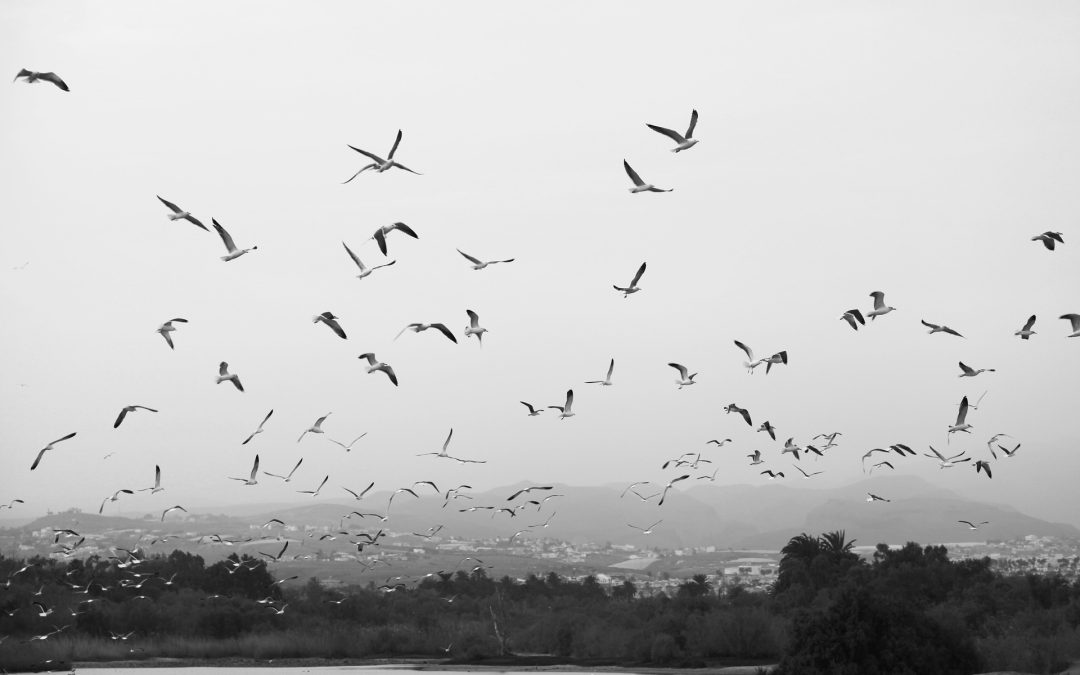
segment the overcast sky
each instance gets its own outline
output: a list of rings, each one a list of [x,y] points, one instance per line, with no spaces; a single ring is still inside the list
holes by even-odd
[[[23,515],[76,506],[92,511],[116,489],[148,487],[159,464],[166,493],[129,496],[111,511],[302,500],[326,474],[335,497],[340,487],[392,489],[423,479],[487,488],[523,480],[584,485],[670,479],[660,463],[685,452],[704,452],[720,484],[761,483],[763,467],[796,474],[781,442],[840,430],[839,446],[800,465],[825,473],[799,486],[835,486],[861,479],[861,454],[897,442],[988,457],[986,439],[1001,432],[1024,444],[1015,458],[995,462],[993,481],[966,466],[944,471],[922,456],[894,462],[897,473],[920,475],[972,497],[1009,504],[1036,516],[1078,522],[1080,346],[1058,315],[1080,311],[1080,6],[1070,2],[797,2],[657,3],[39,2],[0,2],[0,62],[12,76],[21,68],[58,73],[72,90],[20,82],[0,86],[0,355],[0,502],[21,497]],[[184,221],[170,222],[158,194],[209,223],[215,217],[250,254],[226,263],[221,239]],[[405,133],[396,158],[422,174],[367,172],[342,185],[365,162],[347,143],[385,156],[399,128]],[[876,289],[896,311],[855,333],[839,317],[848,308],[870,309]],[[680,154],[646,122],[684,131],[692,109],[699,110],[698,145]],[[764,356],[787,349],[790,365],[747,375],[735,338]],[[961,397],[984,393],[969,436],[945,438]],[[256,452],[267,470],[283,473],[305,458],[292,484],[264,476],[251,488],[226,478],[247,475]],[[519,401],[560,406],[569,387],[575,390],[574,418],[528,417]],[[394,220],[410,224],[420,240],[393,233],[385,260],[369,236]],[[409,322],[444,322],[458,334],[457,346],[432,331],[393,338]],[[669,193],[630,194],[622,159]],[[320,436],[296,437],[327,411],[326,435],[346,443],[366,431],[350,454]],[[368,350],[395,367],[400,388],[356,360]],[[398,262],[359,281],[342,240],[367,263]],[[469,465],[415,454],[437,450],[453,426],[450,455],[487,461]],[[482,346],[463,336],[469,308],[489,331]],[[1046,230],[1063,231],[1066,243],[1051,253],[1029,238]],[[242,378],[246,392],[214,381],[220,360]],[[671,360],[699,373],[696,386],[678,390]],[[644,260],[643,290],[626,300],[618,292]],[[40,447],[72,431],[79,433],[28,471]],[[347,341],[310,317],[328,310],[340,317]],[[484,259],[516,260],[473,272],[456,247]],[[172,352],[154,328],[182,316]],[[947,324],[968,338],[927,334],[919,319]],[[159,409],[139,412],[112,429],[118,410],[132,403]],[[731,402],[750,409],[755,427],[721,411]],[[1026,343],[1012,335],[1033,313],[1038,333]],[[960,379],[957,361],[998,372]],[[779,430],[777,443],[753,429],[767,418]],[[603,377],[615,358],[614,387],[583,384]],[[265,434],[239,445],[272,408]],[[767,464],[751,467],[745,455],[759,448]],[[718,450],[705,441],[727,436],[735,442]]]

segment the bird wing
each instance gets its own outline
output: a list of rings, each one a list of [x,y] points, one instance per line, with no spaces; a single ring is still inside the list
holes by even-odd
[[[471,328],[475,329],[479,326],[478,315],[474,311],[470,310],[466,310],[467,314],[470,319],[470,324]]]
[[[646,264],[647,263],[643,262],[637,271],[630,284],[631,288],[637,285],[638,282],[642,276],[646,268]]]
[[[941,329],[941,326],[936,325],[928,322],[924,320],[920,320],[920,323],[925,326],[932,329],[933,330]]]
[[[171,349],[174,349],[174,344],[170,334],[168,331],[160,331],[160,333],[167,343]]]
[[[156,197],[167,207],[175,213],[180,213],[183,211],[173,203],[158,196]]]
[[[633,169],[624,158],[624,168],[627,174],[636,186],[642,186],[645,184],[635,170]]]
[[[123,407],[114,423],[114,428],[118,428],[119,426],[125,418],[128,411],[127,407]]]
[[[532,413],[536,412],[534,406],[528,403],[523,401],[518,401],[528,409],[530,413]]]
[[[38,79],[44,80],[52,83],[64,91],[70,91],[68,85],[58,76],[54,72],[38,73]]]
[[[942,326],[942,331],[952,335],[960,337],[964,337],[957,331],[946,326]]]
[[[754,356],[752,350],[748,346],[741,342],[735,339],[734,343],[737,347],[744,351],[750,361],[754,361]]]
[[[737,410],[741,415],[748,425],[752,426],[751,417],[748,410],[739,408]]]
[[[258,469],[260,461],[259,459],[259,455],[256,455],[250,475],[250,480],[254,480],[256,476]]]
[[[860,324],[865,325],[865,319],[863,315],[859,309],[852,309],[848,311]]]
[[[237,250],[232,237],[213,217],[212,219],[212,224],[222,239],[228,251],[231,253]]]
[[[395,153],[402,139],[403,134],[400,128],[397,133],[395,141],[389,153],[388,159],[393,159]]]
[[[465,253],[459,249],[457,249],[460,254],[468,260],[473,263],[477,265],[482,264],[480,260],[470,255]]]
[[[75,436],[77,432],[73,432],[66,435],[48,444],[50,446],[54,445],[62,441],[67,440]]]
[[[669,363],[668,365],[678,370],[680,374],[681,378],[685,380],[687,377],[687,368],[681,364],[673,363]]]
[[[402,164],[395,161],[394,166],[401,169],[415,174],[416,175],[424,175],[419,172],[417,172]]]
[[[1072,328],[1073,332],[1080,331],[1080,314],[1069,313],[1061,316],[1060,319],[1062,319],[1070,321]]]
[[[434,323],[429,325],[438,330],[454,343],[457,343],[457,339],[453,334],[444,324],[440,323]]]
[[[1036,315],[1032,315],[1023,326],[1023,331],[1029,331],[1032,327],[1036,320]]]
[[[345,333],[340,325],[336,320],[327,318],[321,316],[319,319],[332,329],[335,334],[339,337],[343,339],[347,339]]]
[[[354,252],[343,242],[342,243],[345,249],[353,261],[361,271],[365,271],[365,266]]]
[[[609,382],[613,374],[614,364],[614,360],[613,357],[610,361],[608,370],[607,371],[606,378]]]
[[[959,362],[959,366],[965,375],[974,375],[975,371],[971,368],[963,363],[964,362]]]
[[[386,374],[392,383],[396,386],[398,386],[398,380],[396,374],[391,366],[387,364],[383,364],[378,370],[380,370]]]
[[[698,112],[695,108],[693,111],[692,109],[691,119],[686,133],[684,138],[688,139],[692,138],[695,129],[698,121]]]
[[[877,310],[883,309],[885,305],[884,302],[884,293],[880,291],[875,291],[869,295],[874,298],[874,309]]]
[[[573,403],[574,398],[574,394],[572,389],[567,391],[566,399],[565,404],[565,408],[564,412],[570,411]]]
[[[415,239],[419,238],[415,231],[410,227],[406,224],[402,222],[396,222],[392,224],[391,229],[395,229],[400,231]]]
[[[382,158],[367,151],[348,145],[348,147],[361,154],[373,160],[379,164],[385,164],[386,160],[382,159]]]
[[[647,127],[670,138],[677,143],[683,143],[686,139],[679,133],[670,129],[647,123]]]

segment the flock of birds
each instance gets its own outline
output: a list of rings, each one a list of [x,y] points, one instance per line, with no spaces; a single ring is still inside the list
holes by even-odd
[[[663,462],[662,470],[675,469],[678,473],[667,480],[635,482],[621,492],[620,498],[631,496],[662,506],[675,486],[690,479],[715,481],[718,470],[700,474],[711,461],[699,452],[690,452]],[[992,479],[992,460],[1014,457],[1021,444],[1010,447],[998,443],[1009,434],[998,433],[986,443],[990,458],[971,458],[966,451],[948,454],[931,446],[923,456],[937,462],[942,470],[973,462],[974,471]],[[820,457],[838,445],[839,431],[815,435],[806,444],[787,436],[777,454],[779,460],[790,454],[793,466],[805,480],[823,473],[799,466],[809,456]],[[393,490],[382,513],[353,511],[345,517],[374,518],[387,523],[394,498],[403,495],[419,499],[421,490],[429,489],[444,500],[444,507],[462,499],[471,500],[469,484],[442,491],[433,481],[420,481]],[[532,492],[550,492],[555,486],[535,485],[516,491],[502,504],[460,507],[461,512],[487,511],[514,517],[525,508],[542,509],[557,493],[534,499]],[[366,172],[384,173],[394,169],[422,176],[396,159],[404,135],[400,129],[386,157],[352,146],[352,150],[370,160],[343,183],[350,183]],[[899,442],[884,448],[873,448],[860,457],[864,471],[894,470],[897,462],[920,454],[908,445]],[[873,291],[871,308],[845,310],[839,318],[856,331],[899,310],[886,304],[884,291]],[[745,357],[742,364],[751,376],[762,365],[766,377],[774,367],[789,366],[789,356],[786,348],[759,359],[748,345],[736,339],[733,344]],[[264,475],[290,484],[304,460],[302,456],[288,472],[275,473],[262,469],[256,452],[248,475],[227,477],[243,486],[256,486]],[[675,142],[674,154],[690,150],[700,141],[694,137],[699,111],[693,110],[685,133],[648,123],[647,127]],[[537,417],[551,409],[559,421],[574,418],[574,388],[569,388],[561,405],[544,406],[521,400],[528,416]],[[420,238],[416,231],[402,221],[380,227],[371,235],[383,257],[387,256],[390,236]],[[978,408],[964,396],[954,420],[946,426],[946,444],[957,434],[971,434],[974,427],[968,420],[969,412]],[[229,263],[259,248],[239,248],[230,233],[213,217],[210,223],[225,247],[221,260]],[[443,322],[414,322],[402,327],[395,340],[407,332],[420,333],[431,330],[456,344],[459,336]],[[154,466],[154,484],[138,490],[126,488],[114,491],[103,498],[99,512],[108,504],[143,490],[154,494],[164,491],[161,466]],[[382,373],[395,388],[400,380],[394,368],[369,352],[358,355],[368,374]],[[210,229],[199,218],[176,204],[159,196],[170,221],[185,221],[209,233]],[[632,184],[628,191],[633,194],[670,192],[674,188],[661,188],[646,182],[624,158],[623,167]],[[71,89],[56,73],[20,70],[16,78],[29,83],[49,83],[66,92]],[[180,316],[165,321],[156,329],[170,350],[176,349],[176,336],[188,321]],[[345,536],[359,551],[377,545],[385,530],[372,534],[343,530],[331,536]],[[394,259],[375,265],[368,265],[343,241],[344,251],[357,268],[359,280],[396,263]],[[624,300],[643,291],[641,283],[648,266],[643,261],[625,286],[611,284]],[[440,450],[418,454],[465,464],[482,464],[487,460],[457,457],[448,451],[454,433],[451,428]],[[339,339],[348,339],[339,317],[328,310],[312,317],[313,324],[322,324]],[[44,456],[77,435],[74,431],[49,442],[35,454],[30,471],[49,466]],[[680,389],[695,385],[697,372],[683,363],[671,362],[666,364],[678,373],[673,382]],[[239,392],[245,391],[239,375],[224,360],[219,363],[215,383],[229,383]],[[486,260],[457,249],[474,271],[514,262],[514,257]],[[475,337],[481,347],[485,331],[476,312],[468,309],[464,338]],[[124,405],[112,425],[118,429],[130,415],[159,412],[144,405]],[[1063,233],[1046,231],[1031,238],[1052,251],[1064,244]],[[930,333],[966,339],[960,332],[944,324],[920,320]],[[752,429],[756,427],[751,411],[732,402],[723,408],[726,414],[734,413]],[[326,435],[322,427],[332,413],[326,413],[299,434],[298,445],[309,435]],[[584,381],[585,385],[615,386],[615,362],[612,358],[602,379]],[[118,566],[133,567],[141,560],[140,551],[119,549]],[[1036,335],[1034,314],[1014,334],[1025,342]],[[262,433],[274,413],[272,409],[239,445],[247,445]],[[339,486],[357,502],[364,500],[375,485],[373,481],[361,490]],[[993,368],[973,368],[960,361],[960,378],[995,372]],[[1072,313],[1060,316],[1071,324],[1070,337],[1080,337],[1080,314]],[[782,466],[763,467],[759,474],[770,480],[786,478]],[[765,419],[755,429],[777,442],[777,426]],[[660,519],[648,525],[626,524],[647,536],[664,522]],[[327,474],[313,489],[296,491],[317,498],[331,477]],[[766,463],[761,449],[745,456],[753,467]],[[161,511],[160,520],[187,509],[178,503]],[[366,435],[362,434],[348,443],[327,439],[349,452]],[[514,538],[551,523],[554,513],[545,521],[516,532]],[[269,561],[281,561],[288,547],[287,542],[277,554],[263,554]],[[67,530],[57,532],[57,540],[79,537],[78,532]],[[75,554],[79,542],[60,545],[65,555]],[[718,449],[733,441],[727,438],[706,441]],[[889,498],[867,493],[867,502],[890,502]],[[973,529],[988,523],[963,520],[957,522]],[[443,528],[439,524],[420,536],[430,538]],[[15,498],[0,508],[13,508],[26,502]],[[275,518],[266,527],[285,525]],[[386,590],[395,590],[401,584],[387,584]]]

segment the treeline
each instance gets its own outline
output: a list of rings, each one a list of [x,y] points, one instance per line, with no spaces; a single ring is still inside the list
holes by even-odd
[[[718,592],[702,574],[687,580],[670,596],[640,597],[632,580],[608,590],[591,577],[575,582],[553,574],[521,580],[489,577],[484,567],[430,574],[420,579],[382,578],[363,587],[327,589],[314,578],[285,590],[263,560],[235,555],[208,566],[201,557],[178,551],[166,556],[58,561],[48,558],[0,561],[0,668],[27,669],[51,659],[56,662],[173,657],[326,658],[435,657],[471,663],[497,659],[506,664],[519,654],[543,654],[563,663],[675,666],[778,663],[780,673],[971,673],[986,670],[1058,671],[1080,653],[1080,587],[1055,576],[1004,577],[992,571],[989,559],[951,562],[944,547],[909,545],[894,551],[880,545],[871,562],[855,554],[842,532],[794,537],[784,549],[777,581],[770,593],[750,593],[737,586]]]

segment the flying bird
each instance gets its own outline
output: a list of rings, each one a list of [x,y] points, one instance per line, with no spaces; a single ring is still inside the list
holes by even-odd
[[[178,330],[172,324],[175,322],[187,323],[187,320],[183,318],[175,318],[165,322],[158,327],[155,332],[159,333],[165,340],[171,349],[174,349],[174,344],[170,333]]]
[[[964,457],[965,451],[949,457],[946,457],[931,446],[928,446],[933,454],[934,455],[924,454],[926,457],[939,460],[939,469],[950,468],[959,463],[970,461],[970,458]]]
[[[241,392],[245,391],[239,378],[236,374],[230,374],[228,371],[228,363],[223,361],[219,366],[219,374],[216,378],[216,384],[219,384],[225,381],[229,381]]]
[[[140,489],[139,491],[150,491],[152,495],[164,490],[161,486],[161,470],[159,465],[155,465],[155,479],[154,484],[152,487]]]
[[[533,491],[548,490],[554,489],[554,486],[531,486],[517,491],[508,497],[507,501],[512,501],[517,497],[523,494],[527,494]]]
[[[263,427],[270,418],[274,412],[272,408],[260,423],[257,429],[250,434],[242,443],[242,445],[246,444],[252,440],[255,436],[263,432]]]
[[[625,300],[630,294],[643,290],[637,285],[646,268],[646,263],[643,262],[630,283],[627,287],[619,287],[613,284],[613,288],[618,291],[623,292]]]
[[[860,310],[856,309],[849,309],[839,318],[846,321],[851,327],[853,329],[857,331],[860,325],[865,325],[865,320]]]
[[[328,412],[327,414],[317,419],[315,423],[300,435],[297,442],[299,443],[306,434],[309,433],[321,434],[326,433],[321,429],[321,425],[331,413]]]
[[[158,196],[156,197],[168,208],[173,212],[167,216],[170,221],[174,221],[183,219],[188,221],[205,231],[209,231],[203,223],[196,218],[189,212],[181,209],[173,203]]]
[[[763,431],[767,432],[771,439],[776,441],[775,428],[771,423],[767,420],[761,424],[761,426],[755,431],[759,432]]]
[[[50,82],[60,89],[66,92],[70,91],[68,86],[59,76],[52,72],[37,72],[28,70],[24,68],[18,72],[13,81],[23,78],[25,82],[29,83],[40,82]]]
[[[113,428],[118,428],[125,418],[128,413],[134,412],[138,409],[141,409],[156,413],[158,412],[158,410],[139,405],[130,405],[122,408],[114,423]]]
[[[358,493],[348,488],[343,487],[341,488],[350,493],[357,501],[361,500],[374,486],[374,481],[371,481],[368,486]]]
[[[752,349],[745,344],[735,339],[734,344],[746,354],[748,360],[744,361],[743,365],[747,370],[749,374],[753,374],[754,369],[761,364],[761,361],[756,361]]]
[[[652,184],[646,183],[642,180],[638,174],[628,163],[624,158],[624,169],[634,184],[634,186],[628,190],[633,194],[647,191],[652,192],[670,192],[674,189],[664,189],[658,188]]]
[[[963,338],[964,336],[950,327],[943,325],[939,325],[928,322],[924,320],[920,320],[921,324],[929,328],[928,334],[941,333],[945,333]]]
[[[44,454],[48,451],[53,450],[55,445],[60,442],[67,440],[75,436],[77,432],[73,432],[65,436],[49,443],[45,447],[40,450],[32,464],[30,470],[36,469],[40,462]]]
[[[662,506],[668,492],[674,485],[676,483],[690,478],[690,474],[685,474],[680,476],[669,481],[666,485],[663,490],[659,501],[657,506]]]
[[[163,522],[166,515],[170,512],[175,510],[179,510],[187,513],[186,509],[180,505],[175,505],[168,508],[163,511],[161,517],[161,522]]]
[[[884,301],[884,292],[878,291],[874,291],[869,295],[874,298],[874,309],[866,314],[871,320],[875,319],[878,316],[884,315],[896,309],[890,306],[887,306]]]
[[[309,490],[297,491],[298,493],[305,494],[311,494],[313,498],[318,496],[322,488],[328,480],[328,475],[326,475],[317,488],[313,490]]]
[[[1024,340],[1028,340],[1030,336],[1035,334],[1035,332],[1032,328],[1036,320],[1036,315],[1031,315],[1021,329],[1020,329],[1013,334]]]
[[[729,414],[733,412],[740,414],[749,426],[753,426],[752,423],[751,417],[748,410],[737,406],[736,404],[732,403],[724,407],[725,413]]]
[[[487,266],[499,263],[506,263],[513,262],[515,258],[500,260],[482,261],[458,249],[457,250],[460,254],[472,263],[472,270],[481,270],[487,267]]]
[[[721,440],[716,439],[712,439],[706,442],[706,444],[714,444],[718,447],[722,447],[733,440],[729,438]]]
[[[676,381],[676,383],[681,390],[684,386],[689,386],[695,384],[694,379],[698,373],[688,375],[688,371],[686,367],[680,364],[671,362],[673,363],[668,363],[669,366],[674,368],[679,371],[680,377]]]
[[[99,508],[99,514],[103,513],[104,505],[108,502],[114,502],[118,501],[121,494],[134,494],[133,490],[127,489],[121,489],[114,492],[112,496],[104,499]]]
[[[659,520],[645,528],[631,524],[627,524],[627,526],[640,531],[645,535],[651,534],[654,528],[663,522],[662,520]]]
[[[979,526],[989,524],[989,521],[982,521],[977,524],[971,522],[966,520],[958,520],[957,522],[962,524],[966,524],[970,530],[977,530]]]
[[[867,493],[866,501],[869,502],[880,501],[887,502],[891,502],[891,500],[876,495],[872,493]]]
[[[563,406],[548,406],[548,408],[560,410],[559,420],[571,417],[575,415],[572,411],[572,407],[574,395],[572,389],[567,391],[565,405]]]
[[[290,482],[293,475],[303,461],[303,458],[300,458],[296,464],[290,472],[286,475],[280,475],[265,471],[263,473],[269,476],[276,477],[284,480],[284,482]]]
[[[423,323],[410,323],[398,333],[394,340],[399,338],[404,332],[409,331],[416,333],[422,332],[432,328],[436,329],[450,340],[456,344],[457,340],[451,331],[442,323],[433,323],[429,324]]]
[[[786,439],[784,447],[781,451],[781,454],[794,454],[796,460],[801,459],[799,454],[802,449],[803,448],[793,443],[793,437]]]
[[[759,473],[762,475],[767,475],[769,480],[772,480],[778,478],[784,478],[785,476],[783,472],[775,472],[771,470],[765,470]]]
[[[467,309],[466,312],[469,318],[470,324],[469,326],[465,327],[464,332],[466,338],[472,335],[476,336],[481,347],[482,347],[482,336],[488,329],[479,326],[479,318],[476,312]]]
[[[587,381],[584,383],[594,383],[599,384],[603,386],[610,386],[614,383],[612,381],[612,377],[614,366],[614,360],[613,357],[610,361],[608,370],[607,371],[605,379],[596,381]]]
[[[522,401],[518,401],[528,409],[527,416],[538,416],[544,409],[536,409],[532,404]]]
[[[387,250],[386,237],[395,230],[400,231],[409,236],[415,239],[419,238],[415,231],[403,222],[395,222],[390,225],[380,227],[375,232],[372,237],[377,243],[381,252],[386,256]]]
[[[377,360],[374,353],[364,353],[357,357],[359,359],[366,359],[369,365],[366,368],[367,375],[379,371],[384,372],[392,383],[398,387],[398,380],[396,374],[393,369],[389,364],[381,362]]]
[[[977,474],[981,471],[985,471],[988,478],[992,479],[992,475],[989,461],[982,460],[978,460],[975,464],[975,469]]]
[[[384,159],[370,152],[348,145],[348,147],[372,160],[372,163],[363,167],[347,180],[343,184],[350,182],[361,173],[370,169],[374,169],[378,173],[383,173],[395,167],[418,175],[423,175],[398,162],[393,158],[396,152],[402,139],[402,130],[399,129],[394,143],[386,159]]]
[[[447,451],[453,434],[453,428],[451,428],[442,446],[442,450],[438,452],[434,452],[422,453],[415,456],[427,456],[432,455],[442,457],[448,457]]]
[[[362,279],[372,274],[374,270],[381,268],[390,266],[395,264],[396,260],[381,265],[377,265],[373,267],[368,268],[350,248],[343,242],[342,243],[345,249],[350,257],[359,269],[361,273],[357,275],[357,279]]]
[[[948,434],[960,432],[970,433],[970,430],[974,427],[966,422],[966,417],[969,409],[968,400],[965,395],[960,402],[956,423],[948,428]]]
[[[1055,250],[1056,243],[1064,243],[1063,237],[1061,232],[1056,232],[1048,231],[1031,238],[1031,241],[1041,241],[1046,248],[1051,251]]]
[[[256,485],[257,481],[256,477],[259,465],[259,455],[256,455],[254,461],[249,477],[245,479],[246,478],[229,477],[230,479],[243,482],[246,486]]]
[[[974,377],[984,372],[995,372],[995,369],[991,368],[987,369],[974,369],[966,365],[962,362],[959,362],[959,366],[962,372],[958,377]]]
[[[823,473],[822,471],[818,471],[810,473],[808,473],[796,464],[793,464],[793,466],[802,474],[804,478],[808,479],[816,475]]]
[[[751,459],[751,465],[757,465],[763,463],[763,461],[761,458],[761,450],[756,450],[751,454],[746,456]]]
[[[1009,458],[1013,457],[1017,451],[1021,446],[1019,442],[1013,449],[1009,449],[1004,447],[1005,446],[998,445],[998,448]]]
[[[1080,314],[1072,313],[1068,314],[1064,314],[1058,318],[1069,321],[1073,332],[1066,337],[1080,337]]]
[[[249,248],[241,249],[237,248],[232,237],[216,220],[212,218],[212,223],[215,229],[221,238],[227,250],[227,255],[220,257],[224,261],[231,261],[253,250],[257,250],[258,246],[253,246]]]
[[[692,111],[689,126],[684,136],[670,129],[647,123],[647,127],[670,138],[676,143],[676,147],[670,151],[676,153],[690,148],[698,143],[698,139],[694,139],[692,136],[698,120],[698,113],[696,109]]]
[[[328,438],[331,442],[337,444],[348,452],[351,451],[352,447],[355,443],[363,438],[367,435],[366,431],[359,436],[355,438],[347,445],[344,444],[332,438]]]
[[[335,316],[331,311],[326,311],[313,317],[311,322],[316,323],[321,322],[328,326],[337,336],[343,339],[347,339],[344,331],[338,322],[339,317]]]

